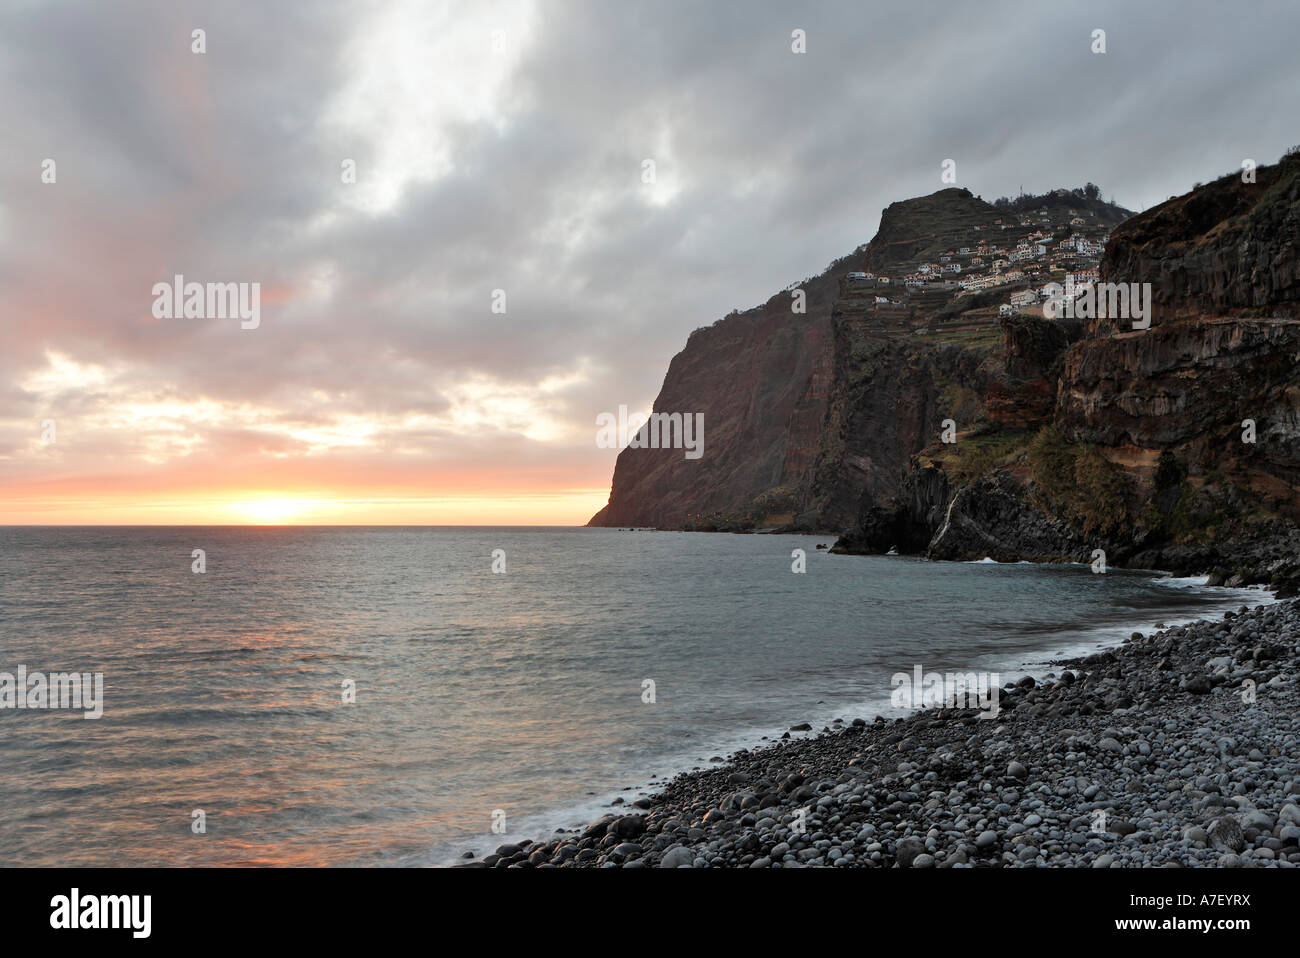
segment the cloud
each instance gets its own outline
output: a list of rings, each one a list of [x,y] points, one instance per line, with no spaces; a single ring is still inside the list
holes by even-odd
[[[959,183],[986,198],[1094,181],[1124,206],[1143,208],[1252,159],[1269,163],[1299,137],[1279,105],[1298,86],[1293,7],[1261,1],[1244,14],[1221,3],[1102,3],[1075,10],[1034,3],[949,4],[596,2],[199,4],[156,1],[95,5],[9,4],[0,15],[0,108],[7,145],[0,162],[0,485],[36,491],[66,481],[154,485],[282,478],[324,488],[370,482],[445,493],[477,469],[495,489],[589,489],[607,485],[615,452],[594,447],[594,415],[620,406],[647,407],[689,331],[766,297],[868,241],[889,202],[939,189],[940,162],[956,159]],[[222,320],[154,320],[150,287],[179,273],[195,281],[261,282],[264,320],[256,331]],[[59,421],[57,449],[39,443],[41,421]],[[43,159],[57,160],[57,183],[40,182]],[[1107,30],[1107,53],[1089,51],[1095,28]],[[207,53],[190,52],[194,28],[206,30]],[[793,29],[806,30],[807,53],[791,52]],[[644,160],[655,160],[656,183],[641,182]],[[343,161],[356,161],[356,183],[343,183]],[[506,313],[492,312],[494,290],[506,292]]]

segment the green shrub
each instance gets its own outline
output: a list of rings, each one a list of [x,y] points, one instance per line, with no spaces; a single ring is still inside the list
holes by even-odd
[[[1074,489],[1075,451],[1054,426],[1044,426],[1028,448],[1027,457],[1031,476],[1036,487],[1050,499],[1063,503],[1072,496]]]
[[[1045,426],[1028,448],[1027,459],[1036,493],[1045,509],[1064,511],[1064,518],[1086,534],[1114,535],[1123,531],[1129,522],[1128,487],[1123,473],[1093,445],[1069,443],[1053,426]]]

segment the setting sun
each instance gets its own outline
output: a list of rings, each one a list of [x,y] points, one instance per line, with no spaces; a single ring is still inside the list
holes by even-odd
[[[246,522],[258,524],[281,524],[299,516],[315,504],[311,500],[281,499],[258,500],[233,504],[229,508],[236,513]]]

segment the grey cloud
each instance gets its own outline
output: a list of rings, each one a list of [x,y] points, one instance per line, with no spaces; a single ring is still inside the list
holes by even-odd
[[[939,162],[956,158],[960,183],[986,198],[1090,181],[1135,210],[1233,168],[1246,156],[1267,163],[1300,137],[1291,120],[1300,73],[1293,48],[1299,18],[1292,4],[1098,3],[1079,10],[1034,3],[963,4],[547,2],[506,94],[511,116],[502,129],[460,123],[445,132],[456,171],[432,182],[411,181],[395,209],[375,215],[348,208],[337,170],[342,155],[357,159],[363,177],[374,161],[374,143],[347,140],[324,117],[353,66],[346,53],[382,8],[354,3],[15,5],[0,15],[0,107],[8,147],[0,156],[0,316],[7,344],[0,362],[3,394],[52,347],[84,361],[128,363],[141,387],[276,405],[285,415],[446,410],[450,391],[469,374],[525,385],[589,360],[593,379],[563,396],[563,409],[584,429],[597,411],[650,400],[688,333],[736,307],[753,305],[870,239],[885,205],[940,188]],[[333,270],[336,295],[324,305],[266,303],[258,332],[149,323],[149,285],[174,273],[294,288],[317,269]],[[670,205],[647,207],[639,179],[639,160],[653,156],[662,131],[672,143],[659,171],[682,184]],[[59,157],[60,185],[41,186],[37,166],[47,154]],[[208,30],[209,54],[197,59],[187,51],[192,26]],[[508,290],[510,313],[491,315],[487,298],[497,286]],[[790,53],[790,30],[808,30],[808,54]],[[1107,29],[1108,53],[1088,52],[1092,28]],[[538,454],[591,460],[596,451],[554,448]],[[317,387],[334,396],[324,411],[305,397]],[[307,229],[332,210],[333,226]]]

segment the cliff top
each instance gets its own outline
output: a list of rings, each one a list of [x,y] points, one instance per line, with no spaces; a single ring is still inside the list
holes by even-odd
[[[1276,164],[1256,167],[1254,182],[1243,182],[1241,170],[1235,170],[1208,184],[1198,184],[1188,193],[1175,197],[1127,220],[1113,231],[1113,239],[1133,247],[1141,248],[1179,244],[1219,243],[1225,230],[1239,231],[1250,227],[1252,219],[1275,208],[1289,206],[1285,196],[1300,177],[1300,148],[1295,148]]]

